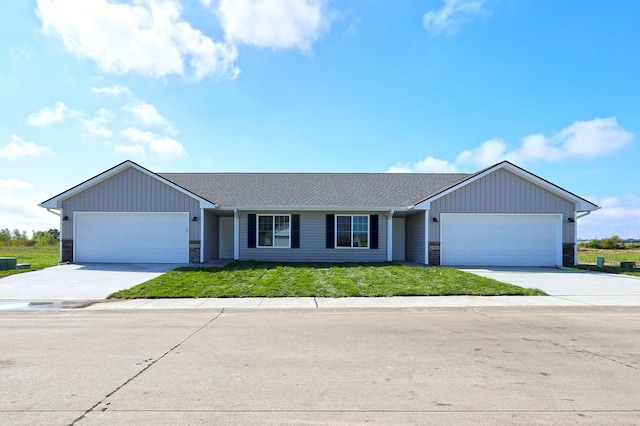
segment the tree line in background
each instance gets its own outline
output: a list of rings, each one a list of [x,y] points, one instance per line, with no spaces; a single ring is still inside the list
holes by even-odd
[[[625,240],[614,234],[613,236],[601,239],[597,239],[588,241],[579,242],[580,247],[596,249],[637,249],[640,245],[640,240],[630,239]]]
[[[0,229],[0,246],[50,246],[58,244],[59,240],[59,230],[55,229],[50,229],[46,231],[32,231],[31,239],[29,238],[26,231],[20,231],[19,229],[15,229],[12,231],[7,228]]]

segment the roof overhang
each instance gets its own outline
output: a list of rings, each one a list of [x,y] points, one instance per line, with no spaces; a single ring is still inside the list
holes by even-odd
[[[479,172],[462,181],[435,194],[421,201],[414,206],[415,209],[424,210],[429,210],[432,202],[453,192],[500,169],[506,169],[520,177],[574,203],[578,212],[594,211],[600,209],[600,207],[591,202],[568,191],[550,182],[507,161],[504,161]]]
[[[102,182],[111,177],[129,168],[133,168],[140,172],[153,178],[174,189],[179,192],[184,194],[196,200],[200,203],[200,208],[217,208],[216,204],[197,195],[150,171],[134,162],[128,160],[105,171],[39,204],[40,207],[51,209],[61,209],[63,201]]]
[[[377,206],[292,206],[266,206],[262,205],[250,206],[227,206],[221,205],[216,207],[219,210],[227,210],[231,211],[235,210],[240,211],[273,211],[294,212],[298,211],[329,212],[386,212],[393,211],[398,212],[405,211],[409,211],[412,209],[405,207]]]

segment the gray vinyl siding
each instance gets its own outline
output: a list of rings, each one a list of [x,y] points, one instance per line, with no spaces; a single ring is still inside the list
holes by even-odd
[[[204,234],[202,243],[204,247],[203,254],[203,260],[205,262],[219,258],[219,232],[218,215],[206,210],[205,209],[203,231]]]
[[[426,245],[425,240],[425,212],[422,211],[411,215],[406,218],[405,227],[405,257],[407,261],[412,262],[425,263],[425,249]]]
[[[371,214],[379,214],[378,249],[326,249],[326,214],[332,214],[332,212],[286,212],[286,214],[300,214],[300,248],[296,249],[278,248],[247,248],[247,222],[249,213],[264,214],[285,214],[281,212],[271,212],[262,211],[258,212],[239,212],[240,219],[239,228],[239,256],[241,260],[280,261],[318,261],[335,262],[354,261],[375,262],[387,260],[387,215],[373,212]]]
[[[198,201],[143,173],[133,168],[129,168],[63,201],[62,206],[63,216],[68,216],[69,220],[62,222],[62,239],[72,239],[73,225],[73,213],[77,211],[116,212],[189,212],[189,217],[200,216],[200,207]],[[190,240],[200,240],[200,223],[190,221]]]
[[[499,169],[431,203],[430,215],[439,218],[441,213],[518,213],[541,214],[562,214],[563,226],[563,243],[575,243],[576,224],[567,222],[567,218],[575,216],[575,204],[504,169]],[[429,241],[440,242],[440,223],[429,222]]]

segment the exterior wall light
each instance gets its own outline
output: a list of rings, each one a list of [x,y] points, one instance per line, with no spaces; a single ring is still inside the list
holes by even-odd
[[[437,223],[438,221],[439,220],[435,217],[433,217],[432,220],[433,223]]]
[[[64,221],[68,221],[69,219],[69,217],[65,215],[62,219]]]
[[[192,219],[193,222],[196,222],[198,220],[197,217],[198,216],[194,216]]]
[[[570,223],[574,223],[575,221],[575,219],[571,217],[568,217],[567,221]]]

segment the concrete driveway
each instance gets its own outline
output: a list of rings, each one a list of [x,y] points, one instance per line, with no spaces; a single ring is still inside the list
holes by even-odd
[[[104,299],[113,292],[126,289],[161,275],[166,272],[184,265],[176,264],[65,264],[30,272],[8,276],[0,279],[0,300],[26,300],[30,301],[47,300],[70,300],[79,301]]]
[[[549,295],[585,303],[610,301],[609,305],[616,305],[615,301],[619,299],[621,305],[640,304],[640,278],[628,276],[570,269],[563,269],[544,267],[466,267],[460,269],[474,274],[523,287],[541,289]]]

